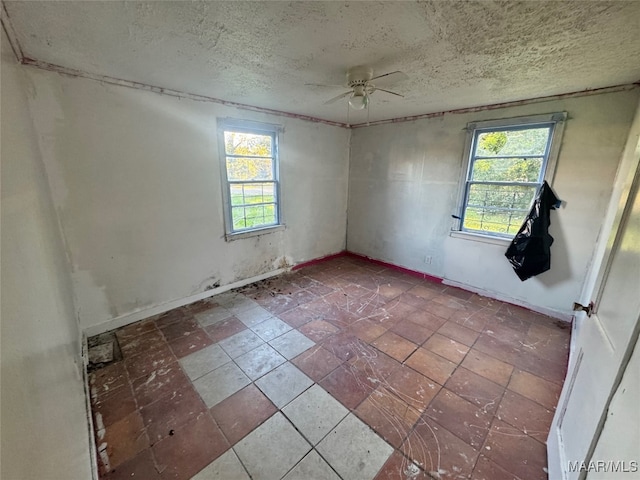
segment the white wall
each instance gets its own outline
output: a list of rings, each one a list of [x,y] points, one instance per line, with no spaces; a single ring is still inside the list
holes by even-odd
[[[29,101],[53,195],[71,260],[73,281],[80,321],[84,328],[110,324],[105,322],[203,292],[213,284],[225,285],[275,270],[283,261],[293,264],[341,251],[345,248],[349,131],[336,127],[233,109],[215,104],[171,97],[30,68]],[[216,128],[216,117],[229,117],[277,123],[284,127],[280,145],[280,174],[285,231],[228,242],[224,238],[222,199]]]
[[[352,131],[347,242],[348,250],[443,278],[449,282],[565,318],[569,315],[572,302],[578,298],[597,240],[612,188],[616,171],[638,100],[638,89],[629,91],[567,99],[467,114],[454,114],[411,122],[361,128]],[[458,213],[460,183],[462,179],[466,123],[474,121],[505,118],[567,110],[569,117],[565,129],[553,187],[565,204],[560,210],[552,213],[551,233],[554,237],[551,271],[523,282],[518,279],[504,255],[508,242],[497,245],[449,236],[456,223],[450,216]],[[433,258],[431,265],[423,262],[427,254]]]
[[[1,97],[1,149],[1,295],[1,443],[2,459],[0,477],[8,479],[74,479],[85,480],[91,478],[89,439],[83,385],[75,362],[79,357],[79,331],[73,308],[71,281],[35,135],[22,86],[26,81],[3,35],[2,42]]]

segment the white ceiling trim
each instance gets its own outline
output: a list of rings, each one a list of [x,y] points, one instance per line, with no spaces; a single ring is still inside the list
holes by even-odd
[[[474,0],[463,3],[429,0],[398,2],[386,0],[359,2],[340,1],[246,2],[197,0],[192,2],[118,1],[103,2],[2,0],[4,22],[15,31],[15,52],[47,69],[70,71],[111,83],[134,82],[154,91],[162,89],[173,94],[198,95],[197,99],[280,115],[348,127],[381,121],[400,121],[448,111],[535,99],[638,82],[640,78],[640,37],[633,34],[640,24],[640,3],[615,0],[596,2],[553,1],[540,5],[522,0],[507,2],[499,0]],[[378,73],[403,70],[409,77],[392,89],[405,98],[376,95],[370,111],[347,112],[347,101],[327,104],[327,98],[338,93],[346,71],[355,65],[368,65]],[[336,85],[333,91],[317,84]]]
[[[349,129],[395,123],[407,122],[453,114],[459,114],[490,110],[577,97],[603,94],[612,92],[629,90],[640,87],[640,81],[632,83],[592,89],[588,89],[559,94],[491,104],[440,111],[402,117],[352,124],[323,119],[307,115],[266,108],[178,90],[84,71],[42,61],[25,56],[6,9],[4,1],[0,0],[2,7],[0,11],[0,21],[8,39],[17,61],[23,65],[74,77],[84,78],[104,83],[156,93],[196,101],[213,103],[243,110],[323,124]]]
[[[632,90],[636,88],[640,88],[640,82],[578,91],[561,94],[539,97],[534,98],[473,107],[469,107],[439,112],[429,113],[398,118],[381,120],[350,125],[350,128],[360,128],[385,124],[406,122],[452,114],[460,114],[499,109],[503,108],[533,104],[563,99],[603,94],[615,92]]]
[[[211,97],[172,89],[103,75],[90,73],[25,57],[23,57],[21,63],[26,66],[35,67],[44,70],[50,71],[69,76],[84,78],[104,83],[110,84],[147,91],[159,94],[188,99],[196,101],[214,103],[230,107],[261,113],[291,118],[345,128],[350,128],[349,124],[327,120],[305,115],[287,112],[244,104]]]
[[[249,105],[182,91],[91,73],[24,57],[19,61],[23,65],[74,77],[84,78],[104,83],[156,93],[161,95],[165,95],[197,101],[214,103],[239,109],[334,126],[342,128],[351,129],[394,123],[408,122],[447,115],[470,113],[545,102],[568,98],[596,95],[620,91],[630,90],[640,87],[640,82],[578,91],[561,94],[486,105],[477,106],[389,119],[353,124],[342,123],[310,116]],[[19,58],[15,48],[13,53]],[[19,45],[16,50],[20,52]]]
[[[18,62],[21,63],[23,62],[24,56],[18,41],[17,36],[10,21],[8,13],[5,6],[4,2],[1,2],[0,17],[0,22],[6,34],[13,52]]]

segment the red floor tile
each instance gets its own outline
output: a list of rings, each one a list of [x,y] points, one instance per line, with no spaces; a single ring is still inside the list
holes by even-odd
[[[499,405],[505,390],[503,386],[496,384],[485,378],[470,371],[463,367],[458,367],[446,383],[445,387],[454,393],[481,408],[482,411],[489,413],[493,415],[497,409]]]
[[[427,301],[434,298],[440,294],[440,288],[434,288],[433,285],[427,284],[422,283],[415,286],[408,290],[408,293],[415,296]]]
[[[546,442],[549,431],[554,415],[554,411],[550,410],[531,400],[516,393],[506,390],[496,414],[497,418],[517,428],[528,435],[536,439],[542,443]]]
[[[511,473],[508,472],[484,455],[480,455],[477,462],[471,480],[524,480]]]
[[[385,299],[390,300],[399,296],[406,291],[413,288],[413,284],[397,279],[390,279],[384,282],[379,285],[377,292],[385,298]]]
[[[416,324],[408,320],[402,320],[395,324],[390,330],[395,333],[418,345],[422,345],[429,337],[435,333],[434,331]]]
[[[548,477],[544,470],[547,464],[545,445],[519,431],[519,430],[499,420],[495,419],[489,432],[482,453],[488,457],[505,470],[523,479],[530,480],[544,480]]]
[[[311,302],[292,309],[288,311],[278,315],[279,318],[294,328],[298,328],[306,324],[315,320],[322,320],[323,316],[314,306],[314,302]],[[321,299],[319,303],[323,303]]]
[[[191,387],[186,387],[180,390],[174,391],[167,395],[148,405],[142,407],[140,411],[146,427],[148,435],[152,444],[156,443],[167,436],[171,435],[175,430],[196,417],[206,411],[206,406],[195,390]]]
[[[437,474],[443,480],[449,480],[465,478],[471,475],[475,462],[478,456],[478,451],[473,448],[443,427],[430,419],[423,417],[418,423],[414,430],[402,446],[403,453],[423,468],[428,473],[432,473],[432,477]]]
[[[118,339],[119,343],[126,343],[135,337],[147,333],[151,333],[156,330],[156,326],[153,320],[149,319],[126,326],[121,329],[116,331],[116,336]]]
[[[389,443],[396,448],[399,448],[420,416],[420,413],[388,390],[383,387],[379,387],[361,403],[355,411],[356,415],[385,439]]]
[[[349,333],[342,332],[334,335],[326,339],[323,343],[323,347],[345,362],[346,361],[354,357],[360,356],[362,352],[366,352],[370,347],[364,342],[354,335]]]
[[[420,296],[416,295],[410,290],[406,292],[395,298],[404,304],[408,305],[418,310],[424,310],[428,304],[429,300]],[[432,296],[436,296],[438,294],[433,291]]]
[[[206,327],[204,329],[215,344],[227,338],[248,328],[247,326],[235,317],[231,317],[222,321]]]
[[[404,366],[394,371],[393,375],[387,378],[384,386],[393,393],[411,406],[419,411],[424,411],[427,406],[440,390],[441,386],[411,369]]]
[[[268,310],[272,313],[277,315],[285,312],[294,308],[299,305],[298,301],[292,295],[282,294],[277,294],[266,301],[262,303],[258,301],[264,308]]]
[[[447,305],[442,304],[434,299],[432,299],[425,307],[430,313],[447,321],[457,310],[457,309]]]
[[[121,341],[119,339],[119,344],[123,355],[125,359],[136,355],[138,355],[166,346],[166,342],[164,336],[157,330],[152,330],[152,331],[133,337],[126,338]]]
[[[145,376],[132,381],[132,385],[135,396],[140,407],[150,404],[165,395],[172,394],[189,386],[190,382],[178,364],[174,363],[166,367],[156,370]]]
[[[428,475],[418,467],[410,460],[397,450],[389,457],[389,458],[373,480],[418,480],[433,479],[433,477]]]
[[[482,446],[491,424],[492,416],[479,407],[467,401],[445,388],[443,388],[429,405],[424,414],[477,450]]]
[[[511,377],[514,367],[491,356],[472,348],[462,362],[462,366],[477,374],[482,376],[493,382],[503,386],[507,385]]]
[[[173,353],[168,345],[163,345],[160,347],[128,358],[124,361],[129,377],[132,381],[140,377],[148,374],[157,369],[164,368],[177,361],[177,357]]]
[[[166,437],[152,447],[153,454],[155,458],[157,467],[163,479],[189,479],[222,454],[230,447],[222,433],[208,413],[202,413],[195,419],[183,425],[174,431],[174,434]]]
[[[113,469],[111,473],[102,477],[103,479],[114,480],[129,480],[132,478],[150,480],[158,480],[162,478],[156,469],[154,460],[150,449],[145,449],[132,458]]]
[[[420,373],[440,384],[444,384],[455,369],[456,364],[424,348],[419,348],[406,360],[405,364]]]
[[[111,396],[121,393],[120,389],[129,386],[129,381],[128,374],[123,362],[117,362],[88,374],[91,401],[99,401]]]
[[[534,375],[524,371],[516,370],[513,374],[508,385],[508,389],[536,402],[550,410],[554,410],[558,402],[561,389],[561,386],[543,379]]]
[[[367,343],[370,343],[378,338],[387,332],[387,329],[377,322],[366,318],[364,318],[352,324],[348,327],[348,331]]]
[[[273,404],[257,387],[251,384],[218,404],[211,408],[211,414],[230,444],[233,445],[243,438],[255,428],[277,412],[277,408]]]
[[[568,362],[570,333],[570,324],[558,321],[558,324],[550,328],[545,325],[533,324],[530,327],[524,342],[522,350],[525,352],[529,352],[540,358],[546,359],[558,365],[564,365]]]
[[[431,310],[427,310],[425,306],[425,309],[417,309],[413,312],[407,315],[406,319],[418,325],[428,329],[434,331],[438,330],[446,321],[446,319],[436,316]]]
[[[371,343],[376,348],[392,357],[400,362],[402,362],[418,348],[418,345],[392,332],[387,332]]]
[[[487,324],[483,333],[501,341],[502,342],[519,350],[522,348],[527,332],[529,325],[514,327],[506,324],[499,319],[493,317]]]
[[[350,409],[355,409],[376,387],[375,383],[371,381],[365,373],[355,367],[342,364],[320,382],[319,384],[345,406]]]
[[[465,345],[442,335],[436,333],[427,340],[423,345],[423,347],[457,364],[463,360],[469,349],[470,348]]]
[[[200,330],[200,326],[194,317],[186,316],[184,318],[176,322],[161,328],[160,329],[168,343],[182,338],[196,332],[198,330]]]
[[[344,362],[320,345],[319,345],[308,350],[291,361],[308,376],[316,382],[319,382],[336,368]]]
[[[299,327],[299,331],[312,340],[316,342],[321,342],[330,336],[339,331],[339,328],[330,323],[323,320],[313,320]]]
[[[449,320],[460,325],[480,333],[482,332],[489,321],[493,318],[494,312],[490,312],[485,310],[468,309],[470,310],[455,310]]]
[[[448,307],[454,310],[465,310],[470,308],[465,300],[449,294],[448,290],[430,299],[434,302]],[[472,295],[468,291],[469,296]]]
[[[193,315],[199,313],[204,312],[215,307],[219,305],[213,298],[208,298],[190,304],[184,307],[183,306],[183,310],[186,314]]]
[[[360,370],[375,382],[383,383],[387,377],[395,374],[397,369],[401,368],[401,363],[376,349],[369,347],[367,350],[356,357],[351,358],[348,362],[350,366],[354,366]]]
[[[185,317],[187,315],[187,311],[182,308],[177,308],[164,313],[160,314],[153,318],[155,323],[158,328],[162,328],[178,321]]]
[[[480,333],[451,321],[448,321],[441,326],[438,332],[440,334],[470,347],[474,344]]]
[[[181,337],[169,343],[169,345],[176,356],[176,357],[181,358],[195,352],[212,344],[214,342],[203,329],[199,328],[186,335]]]
[[[497,312],[500,308],[502,304],[499,300],[493,299],[489,297],[478,295],[480,294],[473,294],[468,301],[470,305],[481,308],[482,310],[492,312]]]
[[[494,357],[511,364],[515,364],[520,355],[520,350],[516,346],[508,344],[485,332],[479,336],[478,340],[474,344],[473,348],[481,352]]]
[[[456,298],[462,300],[466,302],[472,298],[475,294],[469,291],[459,288],[450,286],[445,290],[445,294]]]
[[[522,370],[525,370],[548,381],[561,385],[565,377],[568,364],[568,356],[559,362],[552,361],[547,358],[543,358],[523,347],[521,352],[514,362],[515,366]]]
[[[359,258],[343,256],[245,287],[239,291],[318,344],[290,361],[397,448],[375,479],[467,478],[500,480],[510,478],[524,480],[543,478],[546,461],[544,444],[565,373],[570,336],[570,325],[463,290],[428,281]],[[176,360],[248,328],[234,317],[202,329],[192,316],[217,305],[216,296],[125,327],[115,332],[125,359],[89,375],[93,415],[96,421],[102,478],[189,478],[279,410],[253,383],[208,410]],[[104,463],[113,471],[105,475]]]
[[[137,405],[132,392],[131,387],[128,385],[116,391],[116,394],[105,397],[98,401],[92,402],[92,410],[96,427],[99,428],[107,427],[129,415],[137,410]]]
[[[103,473],[107,473],[127,461],[131,459],[144,450],[149,447],[149,440],[144,428],[143,422],[139,412],[136,411],[109,426],[104,430],[100,430],[96,431],[98,450],[98,454],[103,461],[104,470]]]

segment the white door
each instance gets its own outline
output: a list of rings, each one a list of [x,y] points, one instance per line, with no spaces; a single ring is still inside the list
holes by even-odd
[[[638,138],[640,131],[640,112],[639,108],[621,162],[608,215],[603,228],[602,249],[599,260],[587,280],[580,303],[587,305],[591,299],[595,304],[595,311],[590,317],[581,312],[575,318],[568,372],[547,442],[550,480],[562,479],[573,480],[585,476],[576,467],[589,460],[593,447],[592,443],[597,439],[608,404],[618,383],[617,376],[631,354],[630,347],[636,342],[640,310],[640,200],[638,196],[640,145]]]

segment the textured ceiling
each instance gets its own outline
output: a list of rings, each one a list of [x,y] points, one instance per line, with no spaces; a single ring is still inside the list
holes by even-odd
[[[346,100],[328,106],[322,103],[345,90],[308,86],[304,83],[344,83],[348,67],[364,64],[374,67],[374,75],[400,70],[408,74],[409,79],[392,87],[406,98],[393,97],[377,91],[373,96],[369,115],[372,121],[539,97],[636,82],[640,80],[640,1],[572,1],[544,2],[527,1],[323,2],[148,2],[77,1],[9,2],[4,2],[8,19],[25,57],[73,69],[235,102],[341,122],[347,122]],[[351,124],[366,121],[366,112],[350,112]]]

